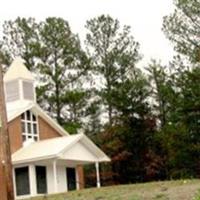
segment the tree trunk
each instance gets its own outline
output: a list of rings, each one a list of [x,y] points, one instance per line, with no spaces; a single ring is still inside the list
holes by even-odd
[[[11,155],[9,138],[7,122],[7,117],[6,108],[4,90],[3,81],[2,68],[0,64],[0,171],[1,169],[0,176],[0,183],[2,184],[0,187],[1,187],[3,188],[1,189],[6,191],[1,191],[2,193],[0,194],[1,198],[1,200],[14,200],[13,182],[12,173]]]
[[[109,119],[109,123],[111,126],[113,122],[112,119],[112,105],[110,103],[108,106],[108,113]]]

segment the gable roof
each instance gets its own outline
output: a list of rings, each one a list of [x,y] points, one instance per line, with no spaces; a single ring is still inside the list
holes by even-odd
[[[8,70],[4,76],[4,81],[8,81],[13,80],[20,78],[32,81],[34,81],[34,78],[30,71],[28,70],[24,64],[24,60],[20,58],[16,58],[12,63],[10,67],[9,66]]]
[[[6,104],[7,112],[8,123],[14,119],[19,116],[23,113],[27,111],[27,110],[31,110],[34,114],[41,117],[42,118],[57,131],[63,136],[69,135],[60,125],[45,112],[38,104],[32,101],[22,100],[24,101],[21,100],[17,101],[9,103]]]
[[[78,134],[74,135],[44,140],[30,144],[31,145],[22,148],[16,152],[12,155],[12,160],[13,164],[19,164],[23,163],[56,158],[59,159],[63,159],[67,160],[68,158],[66,152],[70,152],[70,150],[74,148],[79,143],[85,145],[81,148],[84,148],[90,151],[90,152],[94,157],[94,159],[89,161],[92,162],[106,162],[110,161],[110,160],[103,151],[101,151],[88,137],[83,134]],[[85,157],[84,152],[79,152],[79,157],[83,159],[84,162]],[[76,156],[74,159],[76,160]],[[78,145],[77,148],[79,148]]]

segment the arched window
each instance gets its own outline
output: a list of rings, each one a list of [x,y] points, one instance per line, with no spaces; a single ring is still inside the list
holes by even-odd
[[[39,140],[38,125],[37,118],[32,112],[28,110],[29,111],[24,112],[21,116],[21,122],[22,136],[23,142],[27,141],[28,140],[38,141]]]

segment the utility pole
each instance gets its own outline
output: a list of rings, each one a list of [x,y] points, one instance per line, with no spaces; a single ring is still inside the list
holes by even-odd
[[[5,98],[3,80],[3,75],[1,63],[0,64],[0,189],[1,187],[0,192],[1,192],[0,197],[1,200],[14,200],[13,180],[12,175],[12,170],[11,155],[9,137],[7,121],[7,116]]]

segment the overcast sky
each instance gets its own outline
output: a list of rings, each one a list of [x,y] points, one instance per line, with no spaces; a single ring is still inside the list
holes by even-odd
[[[118,18],[122,26],[123,25],[130,25],[132,28],[132,34],[141,45],[140,51],[143,55],[142,65],[145,65],[152,58],[160,59],[164,65],[172,58],[173,53],[173,49],[171,44],[165,37],[161,29],[163,16],[170,14],[173,10],[173,0],[0,0],[1,3],[0,8],[0,24],[1,26],[4,20],[14,19],[18,16],[23,17],[34,17],[39,20],[43,20],[47,17],[52,16],[62,17],[68,21],[74,33],[78,33],[82,40],[83,40],[85,33],[85,29],[84,27],[86,20],[102,14],[109,14],[114,18]]]

